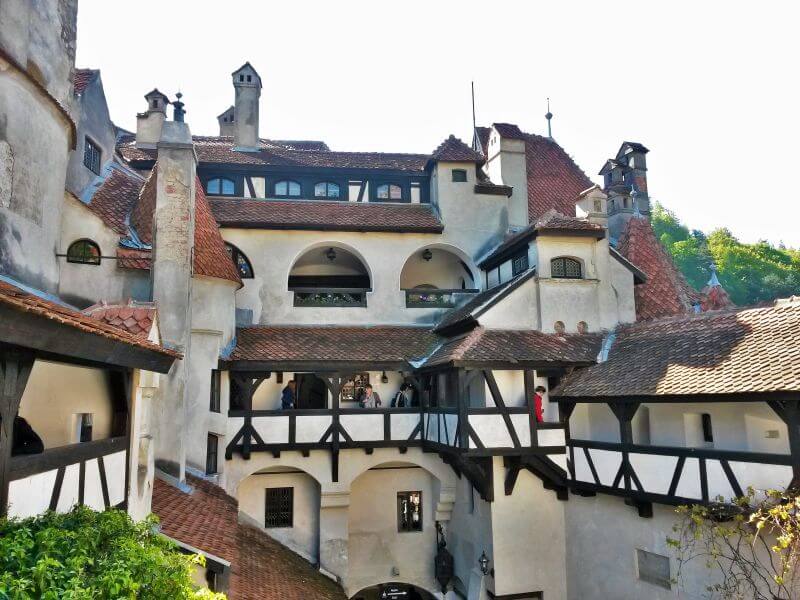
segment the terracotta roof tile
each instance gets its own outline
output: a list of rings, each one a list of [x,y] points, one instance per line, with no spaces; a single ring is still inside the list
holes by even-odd
[[[152,245],[153,235],[154,216],[156,207],[158,166],[156,164],[143,186],[141,187],[138,200],[132,208],[129,219],[131,227],[135,230],[139,240],[146,245]]]
[[[571,334],[565,335],[549,334],[533,330],[488,330],[479,326],[466,335],[451,339],[438,348],[426,362],[426,366],[443,364],[453,362],[469,363],[508,362],[526,362],[544,365],[589,364],[595,362],[603,336],[596,334]]]
[[[538,231],[555,231],[567,233],[570,232],[596,232],[600,237],[604,237],[605,233],[605,229],[603,226],[593,222],[573,216],[568,216],[559,212],[554,209],[550,209],[541,216],[535,223],[535,229]]]
[[[443,225],[430,206],[421,204],[396,204],[341,202],[291,201],[225,199],[212,199],[210,203],[213,216],[222,227],[313,230],[406,232],[439,233],[443,232]]]
[[[74,88],[74,93],[77,95],[81,94],[89,84],[93,81],[100,71],[95,69],[87,69],[75,68],[73,80]]]
[[[119,268],[123,268],[149,270],[151,266],[151,251],[148,249],[137,249],[118,247],[116,253],[118,258],[117,265]]]
[[[800,346],[796,339],[800,326],[800,298],[789,301],[778,301],[774,306],[730,311],[720,311],[642,322],[622,327],[614,335],[606,361],[571,374],[558,388],[554,395],[573,397],[676,395],[800,391]]]
[[[108,304],[104,302],[91,306],[83,310],[83,313],[95,319],[124,330],[138,338],[147,339],[154,321],[156,312],[155,304],[150,302],[139,302],[131,300],[126,304]]]
[[[689,285],[657,238],[648,220],[643,218],[630,218],[618,242],[617,248],[624,257],[644,272],[648,281],[633,288],[638,320],[645,320],[693,312],[693,304],[699,300],[697,294]]]
[[[237,344],[230,357],[230,361],[301,362],[305,361],[322,362],[383,362],[404,363],[427,356],[439,339],[428,328],[408,326],[256,326],[237,329]]]
[[[159,479],[154,480],[152,511],[160,518],[161,530],[165,535],[232,563],[229,596],[233,600],[261,600],[267,598],[279,598],[283,600],[346,600],[346,596],[338,585],[317,571],[312,565],[271,538],[263,532],[238,522],[238,506],[236,500],[215,485],[187,475],[187,482],[194,488],[191,494],[185,493]]]
[[[142,179],[119,168],[114,168],[109,176],[101,185],[93,195],[87,207],[95,214],[109,227],[120,235],[128,235],[127,218],[138,199],[142,186]]]
[[[431,155],[431,159],[435,161],[466,162],[483,162],[483,156],[479,154],[459,139],[451,134],[447,139],[442,142]]]
[[[142,339],[124,330],[93,318],[78,311],[39,296],[0,278],[0,302],[19,311],[35,314],[73,328],[79,329],[87,333],[130,345],[139,347],[173,357],[180,357],[179,353],[162,347]]]
[[[196,182],[194,243],[195,247],[193,262],[195,274],[222,279],[242,284],[239,272],[228,253],[212,213],[199,179]]]

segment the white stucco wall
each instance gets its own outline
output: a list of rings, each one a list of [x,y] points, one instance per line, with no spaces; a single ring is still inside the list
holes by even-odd
[[[42,439],[46,449],[79,442],[75,437],[76,427],[76,413],[93,413],[93,439],[97,440],[110,437],[112,410],[110,391],[105,372],[99,369],[88,368],[37,360],[34,365],[20,405],[19,415],[27,420],[34,430]]]

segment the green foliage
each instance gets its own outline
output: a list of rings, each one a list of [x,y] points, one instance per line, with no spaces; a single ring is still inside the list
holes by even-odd
[[[773,246],[764,240],[751,245],[742,243],[726,228],[717,229],[707,236],[702,232],[695,230],[691,231],[670,211],[656,203],[652,213],[652,224],[657,237],[670,253],[678,267],[692,286],[699,290],[705,286],[710,276],[710,264],[716,264],[720,281],[736,305],[747,305],[787,296],[800,294],[800,250]]]
[[[155,533],[156,517],[135,524],[124,511],[110,510],[100,513],[81,506],[67,514],[50,513],[24,520],[0,520],[0,599],[19,600],[135,599],[188,599],[223,600],[225,595],[193,589],[191,574],[195,564],[203,564],[203,557],[180,554],[172,543]]]
[[[666,540],[675,553],[678,564],[676,583],[681,584],[683,571],[689,562],[701,560],[713,574],[713,580],[706,588],[710,598],[719,598],[727,600],[792,600],[800,597],[800,497],[797,492],[770,490],[760,492],[748,487],[746,495],[726,504],[720,496],[712,505],[679,506],[676,510],[680,520],[672,527],[677,537]]]

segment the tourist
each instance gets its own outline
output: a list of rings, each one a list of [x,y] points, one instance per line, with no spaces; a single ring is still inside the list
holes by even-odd
[[[543,394],[546,393],[546,388],[542,386],[538,386],[535,388],[534,401],[534,407],[535,417],[537,422],[543,422]]]
[[[393,398],[390,405],[392,407],[403,407],[410,406],[409,396],[408,391],[411,386],[407,383],[403,383],[399,390]]]
[[[378,408],[381,404],[381,400],[378,394],[374,392],[372,386],[369,384],[367,384],[364,389],[364,394],[363,398],[361,402],[362,408]]]
[[[293,409],[295,406],[295,397],[296,381],[293,379],[287,383],[282,392],[281,403],[281,409],[284,410]]]

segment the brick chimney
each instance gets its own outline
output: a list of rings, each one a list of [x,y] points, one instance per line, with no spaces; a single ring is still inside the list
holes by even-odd
[[[649,151],[644,145],[634,142],[623,142],[615,158],[607,161],[599,173],[604,177],[604,190],[608,196],[608,222],[610,237],[618,238],[628,220],[635,215],[650,219],[650,204],[647,183],[647,176],[646,155]]]
[[[233,126],[235,150],[246,152],[259,151],[259,100],[262,86],[260,76],[248,61],[241,67],[232,73],[232,77],[235,93],[235,101]]]
[[[161,137],[162,126],[166,118],[166,109],[169,101],[167,96],[155,88],[144,96],[147,102],[147,111],[137,114],[136,147],[154,149],[158,143]]]
[[[235,114],[235,110],[234,106],[231,106],[217,117],[220,131],[219,135],[225,137],[234,136],[235,132],[234,124]]]

